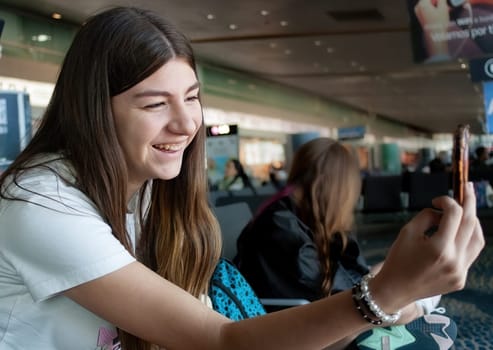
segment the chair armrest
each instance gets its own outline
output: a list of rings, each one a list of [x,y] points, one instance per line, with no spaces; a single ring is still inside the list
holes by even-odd
[[[300,298],[260,298],[260,302],[265,306],[288,307],[306,304],[311,303],[308,300]]]

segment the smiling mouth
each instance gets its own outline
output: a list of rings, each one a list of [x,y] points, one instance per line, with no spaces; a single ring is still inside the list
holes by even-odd
[[[182,149],[183,145],[183,143],[179,143],[181,144],[161,144],[153,145],[153,147],[159,150],[164,151],[178,151]]]

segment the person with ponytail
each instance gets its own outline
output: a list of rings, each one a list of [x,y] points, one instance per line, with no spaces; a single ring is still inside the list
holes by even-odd
[[[349,147],[327,137],[320,137],[302,144],[294,155],[286,186],[265,203],[243,230],[237,241],[238,254],[233,261],[260,298],[282,298],[315,301],[346,290],[350,290],[366,276],[377,274],[382,262],[369,266],[366,261],[353,231],[355,207],[361,192],[362,181],[357,157]],[[451,346],[456,334],[455,322],[446,316],[442,315],[422,319],[399,330],[399,334],[409,334],[411,338],[423,338],[428,339],[431,347],[426,347],[421,340],[415,342],[415,348],[408,345],[406,349],[425,350],[438,348],[431,335],[422,330],[434,328],[429,324],[454,324],[447,334]],[[406,307],[413,321],[434,311],[441,296],[430,298],[419,300]],[[368,336],[380,337],[379,333],[375,330],[359,337],[358,342],[368,346]],[[345,340],[349,343],[359,334],[355,334]]]

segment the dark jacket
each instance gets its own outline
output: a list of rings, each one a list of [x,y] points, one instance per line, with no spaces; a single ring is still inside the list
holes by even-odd
[[[237,242],[238,252],[234,262],[260,298],[302,298],[313,301],[323,297],[321,290],[322,278],[321,269],[316,248],[311,230],[296,216],[294,204],[288,195],[276,200],[260,212],[243,230]],[[368,272],[368,267],[354,238],[350,238],[345,251],[341,253],[342,241],[338,234],[336,239],[331,243],[330,252],[332,263],[336,268],[332,286],[332,293],[351,288],[362,276]]]

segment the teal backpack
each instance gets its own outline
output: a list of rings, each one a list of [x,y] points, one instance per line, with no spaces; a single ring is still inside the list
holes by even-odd
[[[209,297],[211,298],[213,309],[232,320],[236,321],[261,315],[266,314],[266,312],[258,297],[245,279],[233,264],[225,258],[221,258],[213,273],[210,284],[209,291]]]

